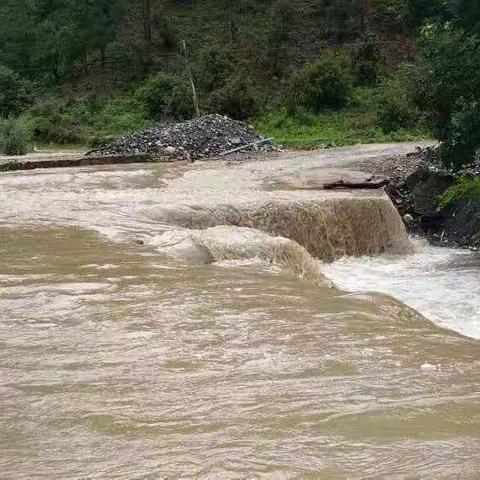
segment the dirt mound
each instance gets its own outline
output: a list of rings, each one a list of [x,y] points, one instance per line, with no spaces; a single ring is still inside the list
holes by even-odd
[[[176,124],[160,124],[151,129],[123,136],[119,138],[111,144],[89,153],[104,156],[153,154],[173,160],[194,160],[209,157],[215,157],[231,150],[238,149],[243,152],[262,151],[266,152],[279,149],[272,141],[264,138],[250,126],[242,122],[220,115],[207,115]]]

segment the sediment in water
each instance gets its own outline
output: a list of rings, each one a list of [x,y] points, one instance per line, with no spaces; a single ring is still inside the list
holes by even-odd
[[[351,196],[306,198],[277,198],[273,196],[260,201],[244,202],[237,204],[164,206],[153,209],[150,213],[156,220],[188,229],[200,230],[223,225],[255,229],[276,237],[282,237],[296,242],[304,248],[313,256],[324,261],[333,261],[344,256],[378,255],[382,253],[401,254],[408,254],[414,251],[402,221],[391,201],[384,196],[368,197]]]
[[[322,273],[320,262],[312,257],[304,248],[294,241],[281,237],[274,237],[254,229],[238,227],[221,226],[200,230],[167,231],[162,235],[151,239],[149,243],[183,263],[201,265],[232,260],[247,260],[258,259],[290,272],[307,281],[321,285],[331,286]]]

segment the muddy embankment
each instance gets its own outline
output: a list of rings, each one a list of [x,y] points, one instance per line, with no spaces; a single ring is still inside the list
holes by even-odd
[[[480,248],[480,201],[472,199],[459,199],[443,208],[439,208],[439,197],[443,192],[454,184],[456,180],[455,176],[432,169],[426,162],[424,152],[416,151],[408,154],[400,153],[368,159],[363,162],[355,162],[355,168],[390,177],[398,193],[393,199],[411,234],[424,235],[433,245],[454,246],[475,249]]]

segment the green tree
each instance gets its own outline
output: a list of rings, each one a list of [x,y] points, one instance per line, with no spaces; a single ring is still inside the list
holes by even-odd
[[[143,102],[145,110],[149,119],[156,121],[171,118],[178,120],[182,120],[190,118],[194,115],[191,97],[191,92],[186,82],[181,78],[174,75],[161,72],[149,78],[144,86],[140,88],[137,94],[139,99]]]
[[[458,18],[461,25],[468,30],[474,33],[480,34],[480,2],[477,0],[458,0],[456,12]]]
[[[33,65],[35,52],[33,47],[37,37],[37,25],[35,20],[36,6],[36,0],[3,0],[0,3],[0,62],[13,68],[18,70],[25,69],[29,73],[28,69]]]
[[[353,87],[353,79],[351,71],[351,64],[348,58],[340,54],[327,53],[323,58],[312,63],[306,64],[301,71],[293,75],[289,81],[290,87],[290,96],[294,104],[308,109],[317,113],[326,108],[336,108],[344,106],[346,104]]]
[[[15,69],[22,70],[38,78],[45,74],[61,79],[63,75],[71,71],[73,65],[86,63],[91,55],[105,60],[106,47],[115,39],[123,19],[126,0],[4,0],[0,5],[0,60]]]
[[[474,34],[468,34],[458,28],[451,26],[447,27],[441,26],[431,26],[424,30],[417,86],[417,102],[427,113],[431,121],[435,134],[443,143],[441,149],[443,158],[446,164],[459,167],[463,164],[471,162],[480,146],[480,39]]]
[[[0,117],[17,116],[28,103],[29,101],[29,90],[27,82],[22,79],[18,74],[9,68],[0,65]]]
[[[30,136],[27,130],[17,118],[8,118],[6,119],[0,119],[0,154],[9,155],[22,155],[28,152],[30,145]]]

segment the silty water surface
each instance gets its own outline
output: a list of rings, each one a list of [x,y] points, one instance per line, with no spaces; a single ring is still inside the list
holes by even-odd
[[[220,165],[100,167],[4,174],[0,178],[0,340],[2,452],[0,470],[4,479],[58,478],[477,478],[480,466],[479,344],[475,341],[438,327],[411,309],[383,294],[345,293],[331,286],[329,275],[340,279],[345,264],[350,268],[346,277],[357,278],[368,260],[344,260],[327,267],[316,256],[329,260],[348,254],[378,253],[397,254],[388,261],[403,265],[411,248],[385,198],[374,195],[330,195],[314,190],[296,190],[298,162],[270,162],[224,168]],[[366,239],[357,237],[365,224],[380,229]],[[382,268],[371,268],[371,276],[386,277]],[[444,264],[436,262],[432,277]]]

